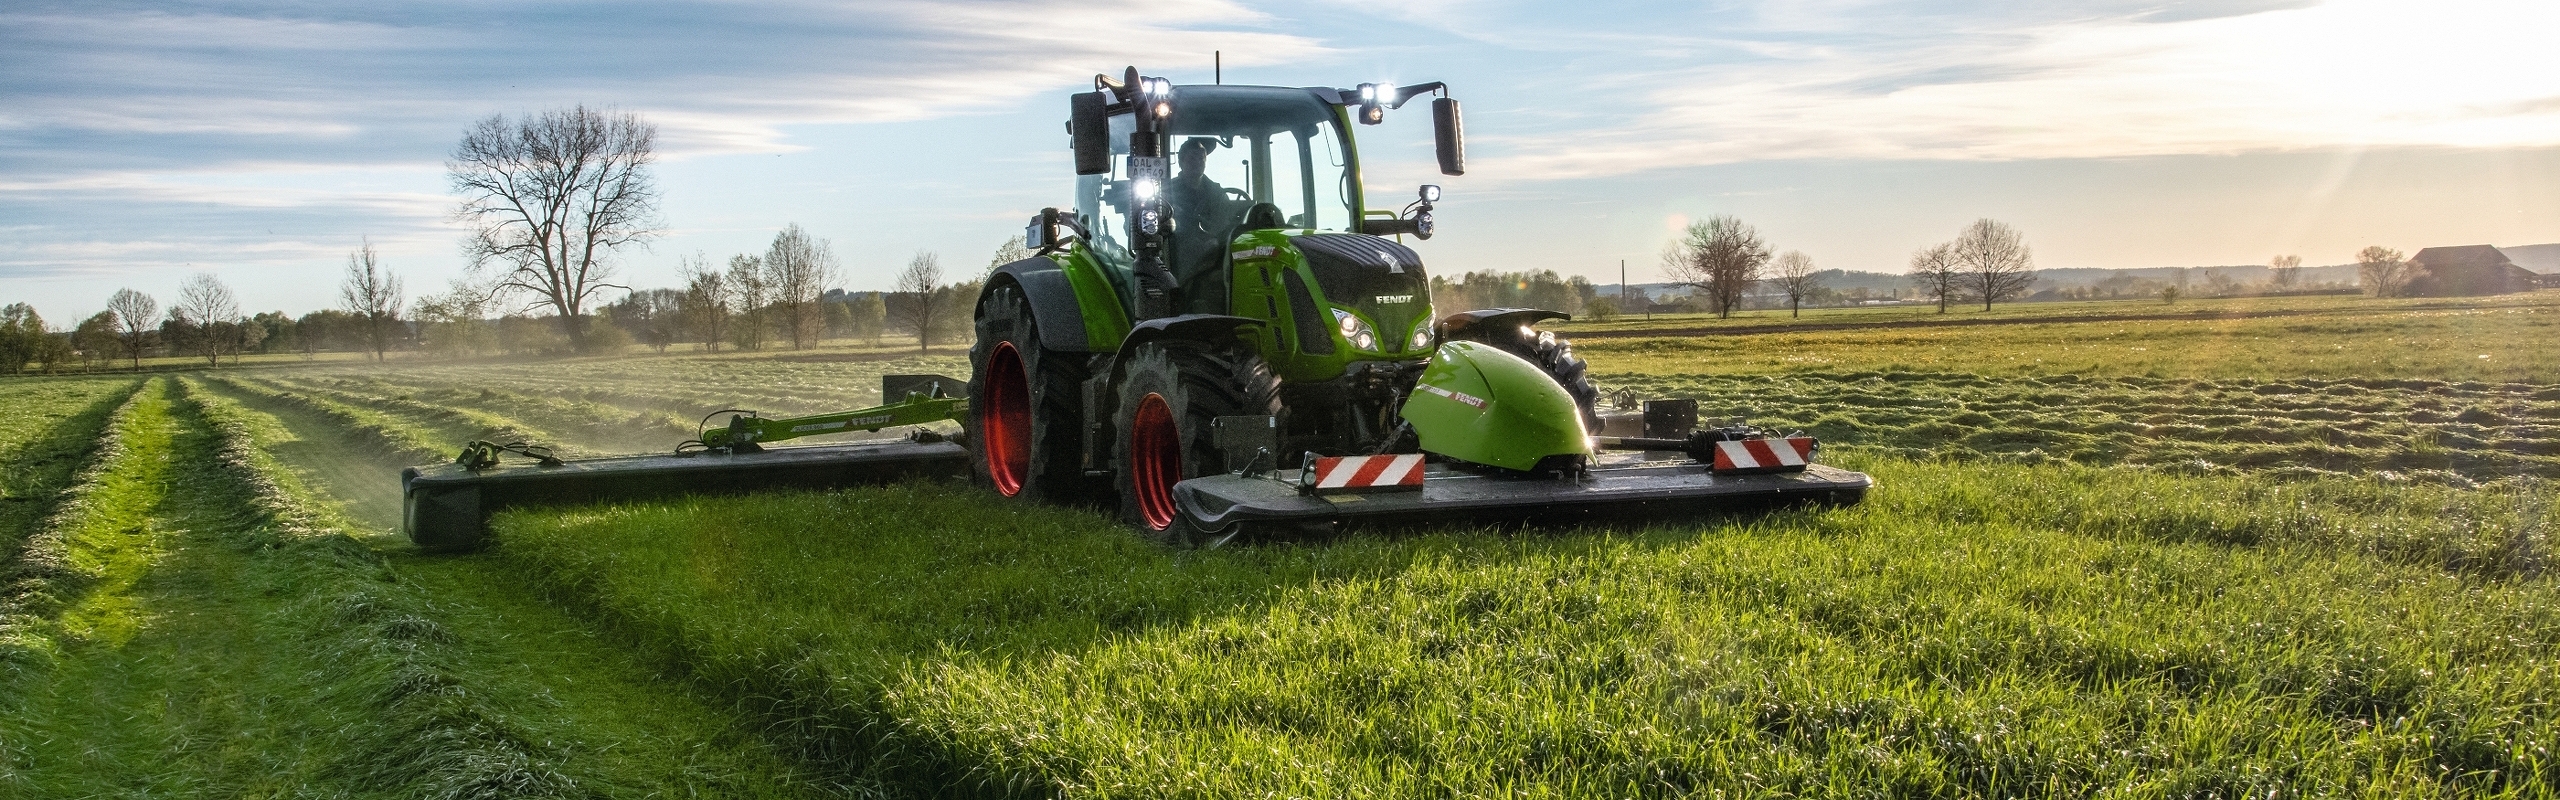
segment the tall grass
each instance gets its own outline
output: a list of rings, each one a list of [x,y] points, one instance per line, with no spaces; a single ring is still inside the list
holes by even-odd
[[[1929,463],[1865,459],[1886,488],[1860,508],[1714,520],[1698,525],[1575,532],[1424,532],[1177,554],[1149,549],[1097,514],[992,506],[973,492],[928,485],[504,514],[497,552],[824,754],[869,774],[938,791],[1096,796],[1608,796],[1730,794],[2249,796],[2312,794],[2535,796],[2560,785],[2553,649],[2560,641],[2554,582],[2541,569],[2552,514],[2531,493],[2416,489],[2335,479],[2290,483],[2075,467]]]

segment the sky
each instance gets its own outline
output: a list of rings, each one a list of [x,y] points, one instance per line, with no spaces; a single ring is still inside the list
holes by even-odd
[[[250,309],[300,313],[333,305],[347,255],[369,242],[419,297],[469,274],[443,162],[474,121],[582,104],[637,113],[658,127],[663,236],[615,256],[621,284],[673,286],[679,258],[757,252],[793,222],[833,244],[848,289],[881,289],[913,254],[937,252],[949,272],[974,271],[1042,205],[1065,205],[1073,173],[1063,129],[1068,94],[1128,65],[1183,83],[1211,81],[1298,86],[1445,80],[1465,106],[1468,174],[1444,178],[1431,167],[1429,112],[1418,103],[1359,133],[1373,197],[1403,197],[1425,181],[1445,186],[1435,239],[1415,244],[1433,271],[1551,269],[1605,283],[1658,280],[1657,252],[1686,222],[1731,213],[1823,267],[1900,272],[1908,255],[1986,216],[2021,228],[2044,268],[2259,264],[2280,253],[2335,265],[2365,246],[2560,243],[2560,4],[2542,0],[2238,0],[2234,2],[1829,0],[1595,4],[1466,0],[1260,4],[1212,0],[607,2],[160,2],[13,0],[0,9],[0,302],[29,301],[56,327],[68,327],[125,286],[170,299],[187,276],[208,271],[233,286]]]

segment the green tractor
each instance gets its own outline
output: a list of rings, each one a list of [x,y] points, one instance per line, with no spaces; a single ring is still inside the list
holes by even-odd
[[[1242,522],[1344,518],[1348,502],[1327,501],[1321,514],[1289,514],[1240,502],[1270,487],[1236,481],[1288,484],[1287,467],[1311,488],[1322,470],[1404,462],[1396,483],[1353,486],[1383,494],[1418,487],[1434,476],[1505,479],[1510,495],[1545,504],[1589,505],[1536,490],[1537,482],[1580,487],[1590,482],[1602,424],[1597,392],[1568,344],[1531,326],[1566,314],[1527,308],[1436,313],[1424,264],[1403,238],[1430,239],[1439,187],[1423,185],[1412,200],[1372,205],[1353,132],[1429,95],[1439,169],[1450,176],[1464,172],[1460,107],[1443,84],[1364,84],[1352,89],[1172,84],[1131,69],[1071,98],[1069,128],[1077,174],[1072,207],[1043,209],[1025,233],[1037,255],[995,270],[978,302],[966,428],[975,476],[1002,496],[1059,504],[1115,499],[1127,522],[1176,544],[1232,536]],[[1414,516],[1489,508],[1511,514],[1516,503],[1434,504]]]
[[[1438,187],[1422,186],[1412,200],[1371,206],[1352,132],[1417,98],[1430,97],[1439,169],[1450,176],[1464,172],[1459,106],[1441,83],[1344,89],[1172,84],[1131,69],[1071,97],[1068,127],[1077,174],[1072,207],[1042,209],[1024,235],[1035,256],[996,269],[977,300],[971,377],[887,376],[880,407],[778,420],[738,412],[672,454],[564,460],[532,448],[475,443],[456,463],[410,469],[402,476],[409,536],[424,547],[459,550],[479,543],[489,515],[502,508],[785,487],[816,488],[963,474],[1017,502],[1115,505],[1128,522],[1168,545],[1215,545],[1250,529],[1360,524],[1569,521],[1597,516],[1672,516],[1776,502],[1856,502],[1872,483],[1867,476],[1814,464],[1815,441],[1735,424],[1699,427],[1694,400],[1646,402],[1642,420],[1599,414],[1598,395],[1570,346],[1533,326],[1566,314],[1536,309],[1435,310],[1423,262],[1403,238],[1430,239]],[[962,423],[957,441],[921,427],[904,440],[767,448],[774,441],[945,421]],[[537,463],[499,464],[506,452],[533,455]]]

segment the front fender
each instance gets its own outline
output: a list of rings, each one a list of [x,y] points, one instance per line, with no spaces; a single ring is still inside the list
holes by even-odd
[[[1469,330],[1478,329],[1495,329],[1514,326],[1525,327],[1550,319],[1571,319],[1571,315],[1550,310],[1515,308],[1495,308],[1454,313],[1443,317],[1435,323],[1435,331],[1443,341],[1458,336]]]

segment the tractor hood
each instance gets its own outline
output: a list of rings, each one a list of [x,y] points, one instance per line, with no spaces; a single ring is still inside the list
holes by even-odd
[[[1401,417],[1412,426],[1424,451],[1470,462],[1523,471],[1536,468],[1541,460],[1556,455],[1589,455],[1591,446],[1578,405],[1566,390],[1537,365],[1499,349],[1475,342],[1461,341],[1441,345],[1401,410]]]
[[[1364,234],[1311,233],[1287,239],[1301,253],[1326,299],[1339,306],[1350,308],[1373,324],[1383,346],[1373,350],[1386,353],[1402,351],[1417,326],[1425,324],[1430,312],[1430,284],[1418,253],[1394,240]]]

